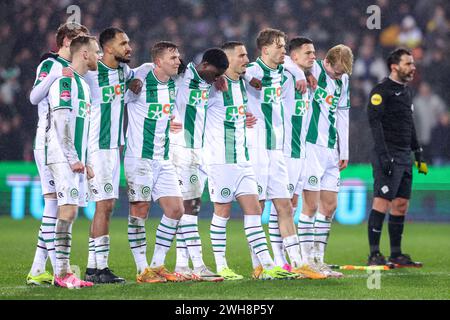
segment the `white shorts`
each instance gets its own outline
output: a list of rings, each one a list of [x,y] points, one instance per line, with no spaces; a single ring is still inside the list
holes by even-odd
[[[305,177],[304,190],[313,191],[319,191],[323,190],[327,191],[338,192],[340,183],[339,156],[337,149],[332,149],[307,142],[305,150],[306,152],[306,160]]]
[[[56,192],[54,178],[50,170],[46,164],[45,163],[45,149],[41,149],[37,150],[34,150],[34,155],[35,161],[38,171],[41,183],[41,187],[43,195]]]
[[[290,199],[288,173],[284,157],[282,150],[269,150],[261,148],[249,149],[248,150],[251,164],[252,164],[258,185],[259,200],[264,200],[279,199],[283,198]]]
[[[112,199],[118,199],[119,195],[120,164],[120,153],[119,149],[107,149],[105,150],[98,150],[92,153],[88,153],[87,164],[93,169],[94,177],[88,181],[91,200],[96,202],[98,201]]]
[[[305,172],[306,162],[305,158],[297,158],[285,157],[285,160],[288,172],[289,182],[289,191],[291,198],[295,195],[293,194],[301,195],[303,190],[304,182],[304,176]]]
[[[252,167],[250,163],[242,163],[238,164],[220,164],[210,165],[207,167],[208,175],[208,185],[211,201],[218,203],[229,203],[239,197],[245,195],[258,195],[258,188],[255,175]]]
[[[144,201],[148,202],[157,200],[162,197],[182,197],[174,166],[169,160],[155,160],[140,158],[125,157],[124,164],[125,174],[128,186],[128,197],[130,202]]]
[[[207,178],[206,169],[203,164],[202,149],[196,149],[186,148],[182,146],[171,144],[170,147],[170,158],[172,161],[176,171],[180,187],[184,200],[188,200],[200,198],[203,192]]]
[[[79,207],[86,207],[88,203],[89,199],[87,188],[87,183],[86,179],[85,174],[76,173],[72,172],[69,163],[57,163],[48,165],[49,168],[55,180],[55,184],[57,196],[58,206],[67,205],[75,205]]]

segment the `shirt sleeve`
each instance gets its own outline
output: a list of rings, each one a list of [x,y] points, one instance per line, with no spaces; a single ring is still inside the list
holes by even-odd
[[[369,123],[374,141],[375,145],[375,150],[378,155],[387,154],[388,150],[385,141],[384,133],[382,123],[381,121],[384,113],[386,100],[386,95],[380,86],[376,86],[371,92],[370,95],[367,110]]]
[[[339,109],[338,107],[337,114],[337,120],[336,124],[338,136],[339,158],[341,160],[349,160],[349,109],[347,108]]]
[[[338,102],[338,108],[341,109],[349,109],[350,107],[350,83],[349,78],[347,74],[345,74],[343,80],[343,85],[342,92],[340,98]]]
[[[55,80],[49,89],[48,96],[49,103],[52,110],[63,109],[72,109],[72,78],[66,77],[62,77]]]
[[[284,68],[288,71],[295,77],[296,81],[302,80],[306,80],[306,78],[305,74],[301,68],[297,66],[293,60],[287,55],[285,55],[285,61],[283,65]]]
[[[62,66],[57,62],[53,60],[47,59],[42,62],[39,66],[37,70],[35,82],[30,94],[30,102],[34,105],[38,105],[40,101],[48,95],[49,89],[52,84],[57,78],[62,77]]]

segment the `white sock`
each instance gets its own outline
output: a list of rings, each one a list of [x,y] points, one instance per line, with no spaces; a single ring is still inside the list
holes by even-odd
[[[219,272],[225,268],[228,268],[226,257],[226,225],[229,219],[230,218],[224,218],[213,214],[213,216],[210,228],[210,234],[216,265],[217,272]]]
[[[179,220],[170,219],[164,214],[159,224],[156,232],[156,236],[155,247],[153,257],[150,266],[153,268],[162,266],[164,264],[167,253],[170,248],[176,233],[179,221]]]
[[[39,231],[37,244],[34,258],[33,263],[31,269],[31,275],[33,276],[37,276],[45,272],[46,263],[47,259],[47,250],[44,239],[43,240],[42,233],[42,227],[40,227]]]
[[[252,263],[252,268],[254,269],[262,264],[260,262],[257,255],[254,253],[250,244],[248,244],[248,245],[250,252]]]
[[[298,225],[298,232],[299,240],[303,262],[303,264],[310,264],[313,262],[314,254],[314,225],[315,217],[310,217],[302,213],[299,218]]]
[[[258,258],[262,266],[267,269],[271,269],[275,267],[275,265],[269,253],[267,242],[265,234],[261,224],[261,215],[244,215],[244,227],[247,240],[252,249],[254,253]]]
[[[47,249],[48,257],[50,260],[53,270],[57,269],[56,268],[56,263],[55,246],[54,242],[55,238],[55,229],[58,210],[57,199],[48,198],[44,198],[44,210],[41,227],[42,229],[42,237],[44,240]]]
[[[184,237],[184,236],[180,227],[181,226],[178,226],[176,234],[176,265],[175,270],[178,270],[182,268],[188,268],[189,266],[189,254]]]
[[[56,275],[60,276],[64,276],[68,273],[71,273],[70,266],[70,254],[71,250],[72,230],[72,222],[60,219],[57,219],[55,229],[55,236],[56,270]]]
[[[198,217],[193,215],[184,214],[181,218],[179,225],[182,231],[186,245],[188,249],[190,257],[192,261],[194,269],[200,268],[205,265],[203,260],[202,251],[202,246],[200,236],[198,230]]]
[[[283,245],[283,240],[280,233],[278,221],[278,215],[275,207],[272,202],[271,210],[268,227],[269,231],[269,236],[272,249],[274,257],[274,261],[277,266],[283,267],[287,262]]]
[[[128,216],[128,239],[129,243],[135,262],[137,269],[138,274],[142,273],[148,265],[146,254],[147,245],[146,240],[145,221],[146,220],[138,217]]]
[[[297,233],[293,235],[284,238],[283,241],[284,246],[289,256],[291,263],[292,266],[296,268],[300,267],[302,263],[302,258],[301,258],[299,242]]]
[[[315,220],[314,227],[315,230],[314,235],[314,245],[315,257],[317,261],[323,263],[324,261],[324,257],[325,251],[327,244],[330,231],[332,218],[327,217],[321,213],[317,213]]]
[[[89,246],[88,261],[87,268],[94,269],[98,268],[97,267],[96,263],[95,246],[95,242],[94,238],[89,237]]]
[[[102,270],[108,267],[108,259],[110,248],[110,239],[109,235],[103,235],[105,236],[98,237],[94,239],[95,243],[95,251],[96,265],[98,270]]]

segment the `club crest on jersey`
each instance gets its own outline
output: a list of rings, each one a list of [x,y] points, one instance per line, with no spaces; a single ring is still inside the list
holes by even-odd
[[[280,101],[281,93],[281,87],[277,87],[277,88],[274,87],[264,88],[264,102],[267,103],[276,103]]]
[[[242,106],[228,106],[226,110],[226,121],[233,122],[237,121],[240,118],[245,117],[246,107],[245,105],[240,105]]]
[[[46,71],[42,71],[42,73],[41,71],[38,77],[38,80],[41,81],[46,77],[47,77],[48,73]]]
[[[65,102],[69,102],[71,98],[71,92],[68,90],[62,90],[60,94],[60,99]]]
[[[340,98],[333,95],[328,95],[328,92],[324,89],[319,86],[318,86],[315,92],[314,93],[314,100],[320,104],[326,104],[330,107],[330,111],[334,111],[337,107],[338,102]],[[339,95],[338,90],[337,88],[335,93]]]
[[[156,120],[162,118],[163,116],[167,116],[171,115],[174,108],[174,104],[165,104],[151,103],[152,104],[149,104],[148,118]]]
[[[296,100],[295,105],[295,115],[300,116],[304,116],[306,113],[309,107],[309,101],[307,100]]]
[[[193,106],[197,106],[201,104],[203,102],[201,101],[206,102],[208,100],[209,96],[209,92],[206,90],[191,89],[189,99],[189,104]]]

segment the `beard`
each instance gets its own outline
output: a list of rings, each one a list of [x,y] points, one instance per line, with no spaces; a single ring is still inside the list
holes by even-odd
[[[117,60],[116,61],[123,63],[128,63],[132,60],[131,59],[119,56],[117,56],[113,57]]]
[[[401,80],[402,81],[406,83],[412,81],[414,77],[414,71],[406,72],[399,71],[398,75]]]

